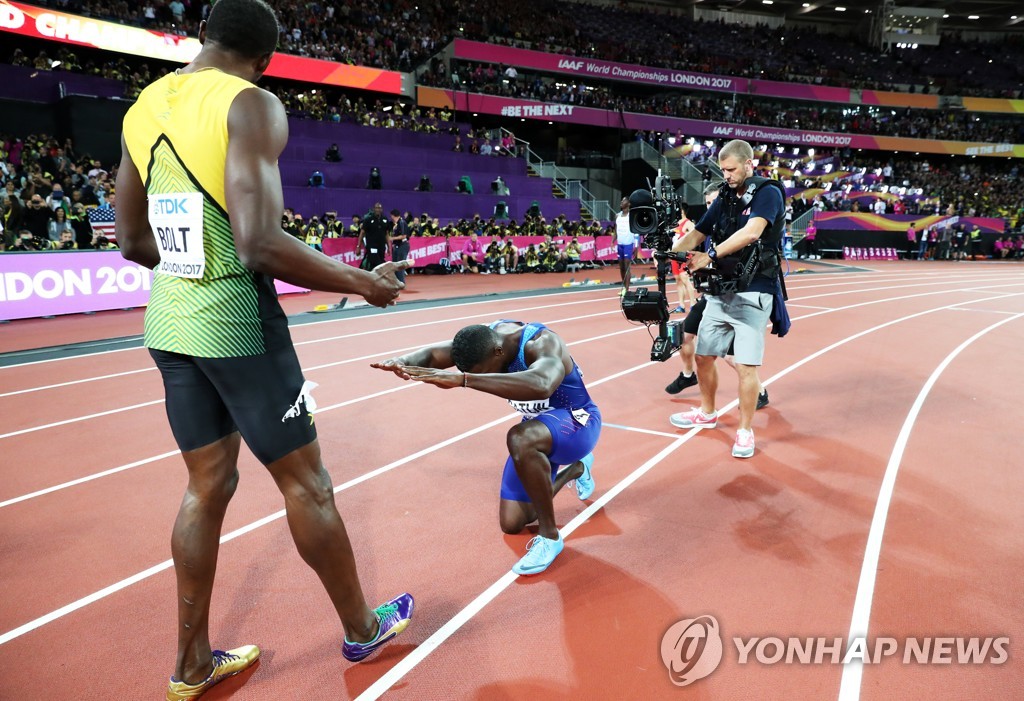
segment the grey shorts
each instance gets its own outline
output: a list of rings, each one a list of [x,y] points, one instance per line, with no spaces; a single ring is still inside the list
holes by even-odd
[[[773,294],[754,292],[743,292],[720,295],[705,295],[708,301],[698,331],[696,347],[696,355],[725,357],[732,346],[736,363],[760,367],[763,361],[765,335],[773,303]]]

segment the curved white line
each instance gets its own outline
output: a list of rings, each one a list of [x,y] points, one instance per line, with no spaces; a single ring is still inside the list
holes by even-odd
[[[519,578],[510,572],[504,575],[436,631],[357,697],[355,701],[376,701],[475,615]],[[692,437],[700,429],[692,429],[628,476],[568,523],[561,531],[563,539],[624,490]],[[904,321],[948,308],[941,307],[911,315],[879,325],[851,336],[820,350],[783,370],[764,382],[768,384],[782,377],[797,368],[833,349],[873,332]],[[953,356],[977,337],[998,326],[1013,319],[1006,319],[978,334],[955,351]],[[722,414],[737,406],[737,399],[722,408]],[[840,695],[840,701],[855,701],[856,697],[844,698]],[[1013,318],[1024,316],[1020,314]]]
[[[924,403],[933,387],[945,370],[960,353],[986,334],[1008,323],[1024,317],[1024,313],[1019,313],[989,326],[965,340],[942,360],[924,384],[909,412],[897,437],[884,474],[869,531],[853,611],[848,641],[867,636],[883,537],[897,476],[910,436]],[[856,658],[844,664],[838,701],[859,701],[863,672],[863,660]]]

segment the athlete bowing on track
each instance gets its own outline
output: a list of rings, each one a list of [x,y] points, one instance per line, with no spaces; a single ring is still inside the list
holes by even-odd
[[[583,501],[591,496],[595,486],[591,471],[594,449],[601,431],[601,414],[584,385],[582,375],[561,338],[544,324],[502,320],[486,325],[471,325],[460,330],[452,340],[373,365],[407,380],[415,380],[445,388],[469,388],[502,397],[523,415],[523,420],[508,431],[506,439],[509,455],[504,467],[500,492],[499,521],[503,533],[516,534],[531,522],[538,521],[538,535],[529,542],[526,555],[512,568],[519,575],[532,575],[545,571],[565,546],[555,523],[553,497],[568,481],[575,480],[576,495]]]

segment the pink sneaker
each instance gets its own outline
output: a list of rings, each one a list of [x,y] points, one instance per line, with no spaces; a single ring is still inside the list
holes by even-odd
[[[752,430],[738,429],[732,452],[733,457],[742,458],[747,458],[752,457],[755,451],[755,445],[754,434]]]
[[[669,420],[672,425],[679,428],[715,428],[717,425],[717,411],[709,415],[703,413],[700,407],[696,407],[688,411],[671,415]]]

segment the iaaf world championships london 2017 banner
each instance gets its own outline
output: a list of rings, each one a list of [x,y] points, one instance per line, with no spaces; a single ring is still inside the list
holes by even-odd
[[[454,41],[454,58],[512,66],[581,77],[673,87],[829,102],[924,109],[940,109],[939,95],[873,90],[864,90],[707,74],[682,70],[619,63],[611,61],[566,55],[460,39]],[[963,98],[964,109],[975,111],[1024,113],[1024,100],[1014,100],[983,98]]]
[[[0,31],[46,40],[183,63],[188,63],[198,54],[200,47],[198,39],[128,26],[6,0],[0,0]],[[402,73],[278,53],[276,53],[265,75],[271,77],[365,89],[393,94],[402,93]]]
[[[599,126],[616,129],[666,131],[674,134],[680,130],[687,136],[725,140],[737,138],[760,144],[780,143],[812,147],[840,148],[845,147],[877,150],[1002,157],[1024,157],[1024,144],[993,144],[807,131],[794,129],[753,126],[646,114],[628,113],[556,103],[546,103],[423,87],[419,87],[417,99],[421,107],[445,107],[467,112]]]

